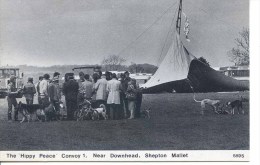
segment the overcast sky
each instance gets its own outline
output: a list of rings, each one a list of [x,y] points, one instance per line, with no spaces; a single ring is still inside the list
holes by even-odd
[[[157,64],[166,37],[179,0],[73,0],[0,0],[0,61],[1,65],[14,65],[23,64],[39,66],[44,66],[68,64],[100,64],[103,58],[113,54],[117,54],[133,41],[133,44],[123,51],[120,55],[128,60],[128,62]],[[183,10],[189,18],[190,26],[190,43],[184,41],[185,46],[197,57],[203,56],[209,61],[212,66],[223,66],[232,64],[228,61],[227,53],[234,45],[234,40],[243,27],[249,27],[249,0],[183,0]],[[148,28],[159,17],[171,6],[173,7],[168,12],[137,40],[135,39]]]

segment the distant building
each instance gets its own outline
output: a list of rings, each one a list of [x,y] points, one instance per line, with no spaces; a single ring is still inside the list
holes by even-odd
[[[130,77],[136,79],[137,84],[142,85],[140,84],[145,84],[152,76],[152,74],[146,73],[137,73],[135,74],[130,74]]]
[[[130,73],[129,77],[135,79],[136,79],[137,84],[138,84],[140,85],[145,83],[151,78],[152,74],[148,73]],[[122,74],[126,72],[124,71],[110,71],[108,72],[115,73],[120,79],[120,74]],[[105,72],[102,72],[102,74],[105,74]]]
[[[219,71],[226,75],[227,76],[228,76],[241,81],[249,81],[249,72],[250,74],[249,66],[228,66],[224,67],[219,67],[218,71]]]

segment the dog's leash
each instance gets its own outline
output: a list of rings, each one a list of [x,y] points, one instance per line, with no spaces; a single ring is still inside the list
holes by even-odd
[[[197,100],[195,99],[196,95],[195,97],[195,92],[193,86],[192,87],[191,82],[187,77],[187,81],[193,93],[193,98],[195,102],[202,102]]]
[[[189,78],[187,78],[187,81],[193,93],[193,97],[195,101],[195,92],[193,86],[191,84],[191,80],[190,82]]]
[[[195,93],[194,90],[193,86],[191,84],[191,80],[190,82],[189,78],[187,78],[187,81],[193,93]]]

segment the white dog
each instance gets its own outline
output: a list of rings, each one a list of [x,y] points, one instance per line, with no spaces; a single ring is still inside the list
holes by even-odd
[[[201,103],[201,114],[204,115],[204,112],[206,105],[209,105],[213,108],[214,112],[218,114],[218,108],[220,104],[220,100],[202,99],[204,100],[199,101],[195,99],[195,94],[194,97],[193,96],[195,102],[197,102]]]
[[[100,118],[101,115],[106,121],[108,118],[108,117],[106,113],[106,108],[104,104],[102,104],[98,107],[100,108],[95,108],[92,115],[92,120],[99,120]]]

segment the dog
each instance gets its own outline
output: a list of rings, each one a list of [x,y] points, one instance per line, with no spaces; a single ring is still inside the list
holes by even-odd
[[[148,108],[147,108],[143,110],[140,112],[140,116],[143,118],[147,118],[150,119],[151,117],[150,118],[151,107],[150,107]]]
[[[46,116],[42,105],[38,104],[30,104],[32,105],[25,104],[20,101],[18,105],[18,112],[20,112],[23,116],[23,118],[20,123],[22,123],[27,120],[29,123],[32,119],[32,116],[35,115],[37,120],[40,121],[42,121],[46,119]]]
[[[99,120],[100,119],[100,115],[103,119],[107,120],[108,118],[107,114],[106,113],[106,106],[104,104],[100,104],[99,108],[92,109],[94,110],[92,114],[92,120]]]
[[[224,114],[225,115],[230,114],[229,111],[228,112],[225,108],[225,104],[221,103],[219,107],[218,114]]]
[[[243,102],[245,102],[249,100],[245,99],[241,96],[241,99],[240,100],[236,100],[231,102],[227,102],[226,105],[226,107],[231,107],[231,114],[234,115],[235,113],[235,108],[236,108],[239,115],[240,111],[240,107],[241,109],[242,114],[244,114],[243,106]]]
[[[51,121],[55,120],[58,121],[60,120],[62,115],[61,114],[59,110],[58,112],[55,108],[55,106],[51,103],[46,107],[45,106],[44,111],[46,115],[46,121]],[[60,104],[59,106],[61,106]]]
[[[94,120],[92,119],[93,117],[94,109],[92,108],[91,103],[89,100],[83,100],[85,101],[80,104],[79,105],[80,109],[76,111],[74,116],[75,116],[77,121],[80,121],[85,119],[88,120]]]
[[[209,105],[213,108],[214,112],[218,114],[219,104],[220,106],[220,100],[202,99],[204,100],[199,101],[195,99],[195,93],[193,96],[194,101],[197,102],[201,103],[201,114],[204,115],[204,112],[206,105]]]
[[[80,121],[85,119],[88,120],[93,120],[93,117],[94,109],[89,107],[83,106],[85,107],[83,107],[76,113],[76,117],[77,121]]]

